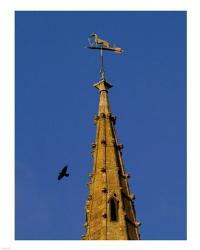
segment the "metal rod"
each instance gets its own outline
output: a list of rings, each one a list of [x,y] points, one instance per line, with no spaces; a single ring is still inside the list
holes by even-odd
[[[100,72],[101,80],[105,80],[105,71],[104,66],[103,55],[103,51],[101,46],[101,68]]]

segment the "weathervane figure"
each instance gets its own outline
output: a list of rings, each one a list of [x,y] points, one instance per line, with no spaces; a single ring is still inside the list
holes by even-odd
[[[89,45],[87,48],[92,49],[99,49],[101,52],[101,71],[100,69],[101,80],[105,80],[105,71],[103,57],[103,50],[115,51],[113,52],[118,53],[122,53],[123,51],[123,49],[119,47],[114,46],[116,45],[110,46],[112,45],[108,42],[104,40],[99,38],[97,34],[93,32],[93,33],[90,34],[88,39]]]

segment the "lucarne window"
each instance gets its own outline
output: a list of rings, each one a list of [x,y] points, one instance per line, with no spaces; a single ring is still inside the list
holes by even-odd
[[[110,201],[110,215],[111,221],[117,221],[117,212],[118,208],[117,210],[117,204],[115,200],[116,199],[111,198]]]

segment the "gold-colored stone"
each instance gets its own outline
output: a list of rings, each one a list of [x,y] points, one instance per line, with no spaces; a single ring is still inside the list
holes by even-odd
[[[128,175],[126,175],[122,158],[121,150],[123,145],[119,144],[114,126],[116,118],[112,116],[108,99],[108,89],[112,87],[112,85],[103,80],[94,85],[100,92],[100,98],[98,114],[94,119],[96,126],[96,140],[92,147],[96,149],[95,150],[93,161],[93,174],[94,178],[91,178],[91,182],[89,185],[90,191],[89,202],[87,202],[86,223],[86,234],[81,238],[84,240],[139,240],[140,238],[138,227],[139,227],[138,221],[136,219],[134,203],[133,204],[134,195],[131,195],[128,184]]]

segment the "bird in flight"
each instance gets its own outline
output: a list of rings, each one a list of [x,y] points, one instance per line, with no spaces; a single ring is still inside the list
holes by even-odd
[[[58,176],[58,180],[61,180],[64,176],[68,177],[69,175],[69,173],[67,173],[67,168],[69,167],[65,166],[64,167],[61,171]]]

